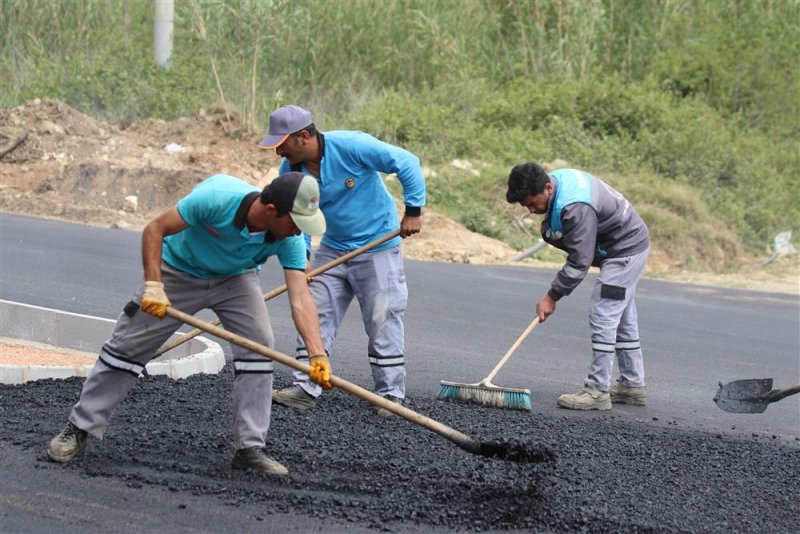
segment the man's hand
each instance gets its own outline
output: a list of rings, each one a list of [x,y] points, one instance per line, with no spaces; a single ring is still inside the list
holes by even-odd
[[[404,215],[401,221],[400,228],[400,236],[404,238],[417,233],[421,232],[421,216],[416,216]]]
[[[553,298],[548,295],[546,295],[539,300],[536,306],[536,312],[539,318],[539,322],[544,322],[547,318],[555,312],[556,308],[556,302]]]
[[[329,361],[326,355],[321,354],[319,355],[314,355],[310,357],[310,365],[311,369],[309,373],[310,379],[321,386],[325,389],[332,389],[331,376],[331,371]]]
[[[166,314],[166,308],[171,304],[165,292],[163,283],[152,281],[145,281],[145,289],[141,299],[141,308],[146,312],[160,319],[164,318]]]

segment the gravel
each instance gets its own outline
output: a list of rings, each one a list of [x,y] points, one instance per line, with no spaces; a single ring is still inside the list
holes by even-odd
[[[232,440],[231,396],[233,373],[228,367],[219,375],[198,375],[179,381],[157,376],[140,380],[114,415],[103,442],[91,440],[85,454],[63,467],[87,477],[113,477],[137,488],[157,487],[215,498],[225,505],[264,503],[264,513],[298,513],[336,524],[385,531],[413,530],[579,532],[796,532],[800,508],[800,446],[761,439],[738,438],[626,420],[609,413],[554,416],[436,400],[432,397],[410,398],[407,406],[479,440],[516,451],[504,460],[469,454],[442,437],[401,418],[380,418],[371,406],[340,391],[327,392],[312,411],[296,411],[274,405],[267,450],[291,470],[286,478],[231,470]],[[48,440],[60,430],[80,393],[82,378],[0,386],[0,441],[7,446],[44,451]]]

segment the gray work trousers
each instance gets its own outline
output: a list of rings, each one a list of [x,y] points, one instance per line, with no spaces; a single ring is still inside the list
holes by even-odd
[[[359,303],[368,341],[367,351],[376,393],[382,396],[390,395],[400,399],[405,398],[404,326],[403,321],[408,295],[401,248],[397,246],[375,252],[364,253],[316,277],[310,285],[310,290],[318,309],[322,340],[325,348],[330,354],[339,328],[354,295]],[[317,268],[347,253],[319,245],[312,263],[313,268]],[[314,397],[318,397],[322,391],[320,386],[310,381],[307,374],[295,370],[293,374],[294,383]],[[298,335],[296,359],[307,364],[309,355],[302,340]]]
[[[98,439],[102,438],[114,410],[123,400],[157,350],[183,324],[169,317],[160,320],[140,309],[139,305],[144,287],[142,283],[119,318],[110,339],[103,345],[98,360],[87,377],[79,400],[68,418],[73,424]],[[216,313],[225,329],[270,347],[274,346],[274,336],[256,270],[225,279],[204,280],[192,277],[162,262],[162,279],[168,297],[175,308],[190,314],[209,307]],[[233,389],[234,427],[234,444],[236,449],[258,446],[263,448],[270,421],[273,374],[273,362],[257,353],[232,345],[235,375]]]
[[[621,383],[630,387],[645,387],[644,364],[639,335],[635,293],[649,254],[649,248],[643,252],[632,256],[608,259],[603,263],[592,291],[589,319],[592,333],[592,344],[593,358],[585,384],[601,391],[610,390],[615,355],[618,363]]]

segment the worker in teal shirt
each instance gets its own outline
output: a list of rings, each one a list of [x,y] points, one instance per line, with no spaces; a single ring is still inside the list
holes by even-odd
[[[330,369],[321,339],[317,311],[309,291],[305,273],[306,264],[305,243],[300,230],[313,234],[324,233],[325,220],[319,208],[319,190],[314,178],[291,171],[279,177],[262,190],[230,176],[215,175],[197,185],[192,192],[148,224],[143,231],[142,252],[145,279],[119,317],[110,339],[106,341],[62,432],[50,441],[47,451],[49,459],[58,463],[72,460],[86,445],[88,436],[102,439],[114,409],[122,402],[160,346],[182,325],[177,320],[165,317],[168,305],[192,314],[208,307],[216,313],[226,330],[273,348],[274,337],[258,276],[259,267],[271,256],[276,256],[284,270],[294,324],[312,355],[310,378],[330,388]],[[263,451],[270,420],[274,362],[255,352],[233,345],[234,468],[251,469],[281,476],[289,470]]]
[[[316,178],[320,188],[320,206],[326,217],[327,229],[313,257],[312,267],[316,268],[332,261],[349,252],[399,229],[400,236],[319,275],[311,285],[311,291],[319,311],[322,337],[326,350],[331,351],[339,327],[353,298],[357,298],[368,338],[367,353],[377,394],[401,405],[405,395],[404,315],[408,295],[400,240],[421,230],[421,212],[426,196],[425,181],[418,158],[406,150],[379,140],[364,132],[352,131],[317,132],[310,112],[298,106],[287,105],[271,113],[269,133],[260,145],[264,148],[273,149],[283,158],[279,172],[300,171]],[[310,408],[314,406],[322,390],[300,373],[295,373],[293,385],[276,392],[273,398],[275,402],[289,407]],[[383,183],[380,173],[395,174],[402,187],[405,207],[402,220],[398,221],[396,204]],[[308,357],[308,348],[298,339],[297,359],[304,362]],[[380,415],[388,415],[389,411],[379,410]]]

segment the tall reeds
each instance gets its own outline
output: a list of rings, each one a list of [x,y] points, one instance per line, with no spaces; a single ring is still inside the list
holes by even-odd
[[[206,75],[219,78],[215,92],[251,118],[287,100],[321,101],[332,115],[356,106],[368,95],[390,90],[413,91],[476,79],[499,85],[519,77],[541,80],[584,80],[602,74],[614,74],[633,82],[646,78],[656,62],[665,62],[665,52],[691,53],[693,42],[715,54],[706,36],[742,43],[779,36],[778,45],[797,49],[799,0],[532,0],[176,0],[174,54],[177,61],[192,57],[205,57]],[[4,0],[0,6],[2,93],[0,103],[9,104],[27,88],[38,64],[56,68],[75,58],[110,60],[121,47],[148,60],[151,53],[153,6],[151,2],[110,0]],[[749,104],[740,91],[706,86],[709,97],[738,109]]]

